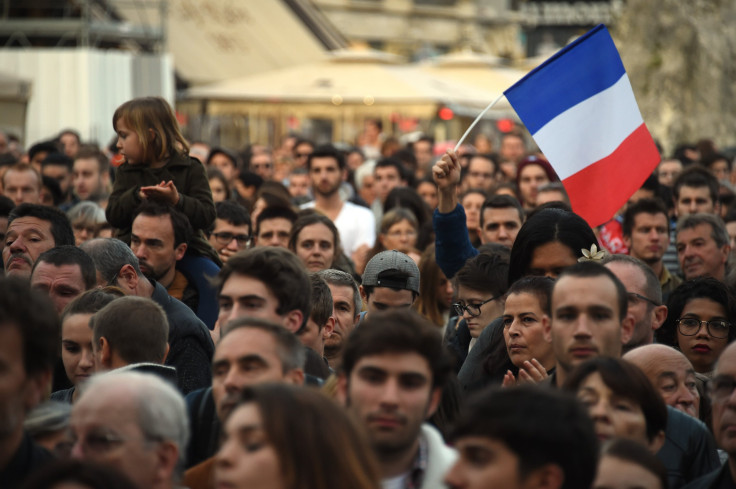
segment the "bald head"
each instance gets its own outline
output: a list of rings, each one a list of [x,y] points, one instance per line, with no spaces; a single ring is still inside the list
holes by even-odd
[[[657,390],[662,396],[666,404],[687,414],[697,418],[699,413],[700,395],[697,389],[695,372],[691,363],[681,352],[671,347],[659,344],[653,344],[635,348],[624,355],[623,359],[632,363],[640,368],[646,375]]]

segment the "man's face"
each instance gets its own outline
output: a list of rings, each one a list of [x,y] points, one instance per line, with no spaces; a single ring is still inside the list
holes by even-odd
[[[330,317],[324,325],[320,326],[310,317],[305,324],[305,325],[299,332],[297,336],[301,343],[305,346],[318,353],[320,357],[324,357],[324,346],[326,337],[330,335],[334,328],[334,318]]]
[[[458,300],[462,305],[480,307],[480,314],[476,316],[472,315],[470,311],[465,310],[461,317],[465,319],[471,335],[474,338],[479,337],[483,330],[495,319],[503,314],[503,304],[501,300],[495,300],[489,301],[494,295],[490,293],[470,289],[462,285],[458,285],[458,292],[457,296]]]
[[[311,144],[303,142],[294,147],[294,158],[296,167],[306,167],[307,160],[309,156],[314,150]]]
[[[25,370],[23,340],[19,327],[13,324],[2,323],[0,327],[0,372],[0,440],[6,440],[10,437],[21,433],[25,415],[34,405],[42,395],[37,382],[31,382]]]
[[[286,377],[278,350],[278,346],[272,335],[262,330],[246,327],[234,329],[224,336],[217,346],[213,358],[213,369],[212,393],[219,420],[224,420],[232,409],[237,403],[244,388],[250,386],[268,382],[284,382]]]
[[[149,216],[140,214],[133,219],[130,248],[138,259],[141,271],[146,277],[159,281],[173,274],[177,260],[182,259],[186,250],[186,245],[174,246],[174,232],[170,215],[158,216]]]
[[[413,293],[409,290],[397,290],[385,287],[374,287],[373,292],[370,296],[366,296],[361,285],[361,291],[368,313],[375,311],[383,311],[392,309],[409,308],[413,305]]]
[[[630,251],[630,255],[643,261],[648,264],[652,264],[660,262],[669,244],[669,230],[668,219],[665,214],[640,213],[635,216],[631,231],[631,236],[624,237],[625,242]]]
[[[679,218],[690,214],[705,212],[704,213],[715,213],[715,204],[711,196],[707,186],[699,187],[681,186],[679,192],[679,196],[675,203],[675,213]]]
[[[672,187],[677,177],[682,171],[682,163],[677,160],[663,160],[658,167],[658,179],[660,184],[665,186]]]
[[[261,221],[259,229],[259,233],[256,240],[256,246],[270,246],[288,248],[288,242],[292,226],[292,224],[287,218],[273,218]]]
[[[218,321],[221,326],[225,326],[230,320],[242,317],[251,317],[269,320],[279,324],[283,323],[283,317],[276,312],[279,305],[278,299],[264,283],[254,278],[233,272],[226,280],[219,295],[219,312]]]
[[[537,205],[540,206],[546,203],[553,202],[565,202],[566,200],[565,195],[561,191],[557,190],[547,190],[542,192],[538,192],[537,197]]]
[[[701,223],[693,228],[683,229],[677,234],[676,241],[678,260],[685,279],[689,280],[696,277],[708,276],[723,280],[725,272],[725,266],[730,250],[730,245],[718,247],[712,236],[712,229],[709,223]]]
[[[57,313],[61,313],[65,306],[75,298],[85,291],[85,286],[80,266],[76,264],[70,264],[58,266],[41,260],[37,265],[31,276],[31,286],[36,289],[48,294],[55,306]]]
[[[355,311],[354,296],[354,291],[351,286],[335,285],[328,283],[333,299],[333,316],[335,319],[335,324],[333,332],[325,341],[325,349],[328,354],[334,354],[341,349],[342,345],[354,328],[359,318],[359,311]]]
[[[216,217],[214,230],[209,237],[210,244],[214,247],[223,263],[227,262],[228,258],[239,251],[247,248],[247,243],[249,239],[244,241],[245,236],[250,236],[250,230],[248,224],[236,225],[226,220]],[[231,239],[226,239],[231,236]]]
[[[300,174],[296,173],[289,176],[289,192],[292,197],[303,197],[308,195],[310,186],[310,178],[309,174]]]
[[[79,150],[80,142],[74,134],[66,133],[61,135],[59,139],[62,144],[64,153],[69,157],[72,158],[76,155]]]
[[[518,164],[522,160],[526,153],[523,140],[515,136],[507,136],[502,139],[500,150],[500,154],[503,159],[506,160],[512,161]]]
[[[524,204],[533,206],[536,205],[536,199],[539,186],[549,182],[549,178],[543,168],[535,163],[524,167],[519,180],[519,189],[522,200]]]
[[[524,480],[520,474],[520,460],[518,455],[510,450],[503,442],[482,436],[467,436],[457,439],[454,445],[460,455],[455,463],[445,476],[445,482],[450,488],[475,489],[499,488],[508,489],[521,489],[525,487]]]
[[[429,141],[416,141],[413,145],[414,154],[416,158],[419,167],[428,167],[431,162],[433,157],[433,150],[432,146]]]
[[[499,243],[511,248],[522,224],[518,211],[514,207],[502,208],[494,208],[486,207],[483,211],[483,226],[481,232],[481,239],[482,243]]]
[[[700,395],[697,388],[695,371],[692,365],[683,354],[678,351],[674,350],[664,355],[658,355],[649,362],[642,369],[663,398],[666,404],[675,408],[686,414],[698,418],[699,413]]]
[[[83,158],[75,160],[73,168],[73,181],[74,193],[82,200],[89,200],[94,198],[102,193],[103,182],[100,174],[98,161],[94,158]]]
[[[29,163],[38,171],[40,172],[41,170],[41,162],[48,156],[48,152],[46,151],[41,151],[37,153],[36,153],[30,161]]]
[[[61,165],[47,165],[42,168],[42,175],[52,178],[58,182],[63,195],[67,195],[71,185],[72,175],[68,167]]]
[[[16,274],[20,276],[30,277],[33,265],[40,254],[54,247],[55,243],[51,230],[51,223],[35,217],[18,217],[9,224],[5,240],[5,247],[2,253],[6,274]]]
[[[388,353],[366,356],[357,361],[348,378],[341,378],[339,387],[348,408],[366,428],[372,447],[379,455],[395,453],[410,449],[417,442],[422,423],[433,414],[439,401],[441,390],[432,388],[432,374],[428,361],[415,351],[414,352]]]
[[[313,157],[309,171],[312,188],[315,195],[319,195],[325,197],[333,196],[339,189],[342,181],[343,173],[339,168],[337,161],[332,157]]]
[[[266,181],[273,180],[274,168],[273,159],[269,153],[264,152],[252,156],[250,165],[250,169],[255,173],[262,177]]]
[[[580,277],[565,276],[557,280],[553,290],[551,305],[551,323],[546,326],[545,339],[551,342],[558,366],[565,372],[569,372],[584,361],[597,356],[605,356],[620,357],[622,345],[631,338],[632,320],[626,317],[623,326],[619,313],[619,305],[616,286],[608,276]]]
[[[728,166],[728,161],[722,159],[714,162],[709,166],[709,170],[719,181],[728,180],[730,172]]]
[[[5,172],[3,179],[3,194],[7,197],[13,200],[16,206],[25,203],[40,204],[41,188],[40,182],[36,174],[32,170],[20,171],[10,169]]]
[[[101,392],[95,391],[95,395],[82,396],[74,406],[70,419],[70,425],[75,443],[72,449],[72,457],[113,467],[129,477],[141,487],[151,487],[158,474],[159,465],[156,450],[160,445],[152,440],[148,440],[140,427],[138,409],[129,392],[106,388]]]
[[[632,348],[652,343],[654,330],[655,328],[660,326],[654,315],[654,305],[634,295],[637,294],[644,297],[649,297],[646,288],[646,278],[643,272],[637,267],[630,264],[619,262],[613,262],[605,265],[622,283],[629,294],[628,301],[627,315],[633,319],[634,325],[634,330],[631,338],[627,344],[628,347]]]
[[[231,159],[225,155],[221,153],[216,153],[212,158],[210,162],[210,166],[216,168],[222,172],[228,182],[232,185],[238,173],[237,169],[235,165]]]
[[[717,364],[714,377],[711,381],[714,391],[712,398],[712,417],[713,432],[719,447],[732,457],[736,455],[736,394],[733,389],[734,381],[736,381],[736,349],[732,346],[724,351]]]
[[[485,191],[489,191],[495,183],[495,167],[494,163],[483,157],[475,156],[469,161],[468,172],[466,178],[466,188],[471,189],[481,189]]]
[[[403,184],[398,171],[395,167],[391,166],[386,167],[380,167],[375,169],[374,174],[375,185],[377,196],[381,202],[385,202],[386,198],[391,190]]]

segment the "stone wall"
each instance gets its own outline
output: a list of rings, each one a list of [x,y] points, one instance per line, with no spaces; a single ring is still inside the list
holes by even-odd
[[[702,138],[712,138],[720,148],[736,145],[736,3],[732,0],[628,0],[612,32],[633,86],[643,116],[653,136],[664,145],[666,154],[670,154],[677,144],[684,142],[694,142]]]

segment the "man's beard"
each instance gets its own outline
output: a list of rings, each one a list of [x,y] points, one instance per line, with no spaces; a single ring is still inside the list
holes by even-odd
[[[314,189],[315,194],[317,194],[323,197],[330,197],[334,195],[339,191],[341,183],[338,183],[338,184],[334,186],[329,188],[325,191],[323,191],[318,187],[320,186],[315,186]]]

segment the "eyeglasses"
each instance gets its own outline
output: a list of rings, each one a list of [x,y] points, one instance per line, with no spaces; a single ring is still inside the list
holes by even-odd
[[[680,333],[685,336],[694,336],[700,331],[702,326],[705,325],[707,329],[708,334],[714,338],[727,338],[731,324],[731,323],[722,320],[702,321],[695,318],[681,318],[676,321]]]
[[[409,238],[411,238],[416,237],[417,233],[413,230],[409,230],[407,231],[392,231],[387,233],[387,237],[388,236],[392,238],[400,238],[405,236]]]
[[[647,297],[637,293],[633,292],[627,292],[628,300],[629,305],[636,305],[640,301],[644,301],[656,307],[660,305],[655,301]]]
[[[478,317],[481,313],[481,307],[487,303],[494,300],[500,297],[493,297],[489,299],[478,304],[468,304],[466,305],[461,302],[457,302],[452,305],[455,312],[461,317],[466,311],[470,317]]]
[[[736,379],[726,375],[719,375],[712,379],[707,386],[707,390],[710,398],[713,403],[720,402],[731,396],[736,388]]]
[[[247,234],[236,234],[229,232],[221,232],[217,233],[212,233],[218,243],[222,245],[226,245],[232,242],[234,238],[237,242],[238,247],[242,248],[247,247],[251,239],[251,236]]]

